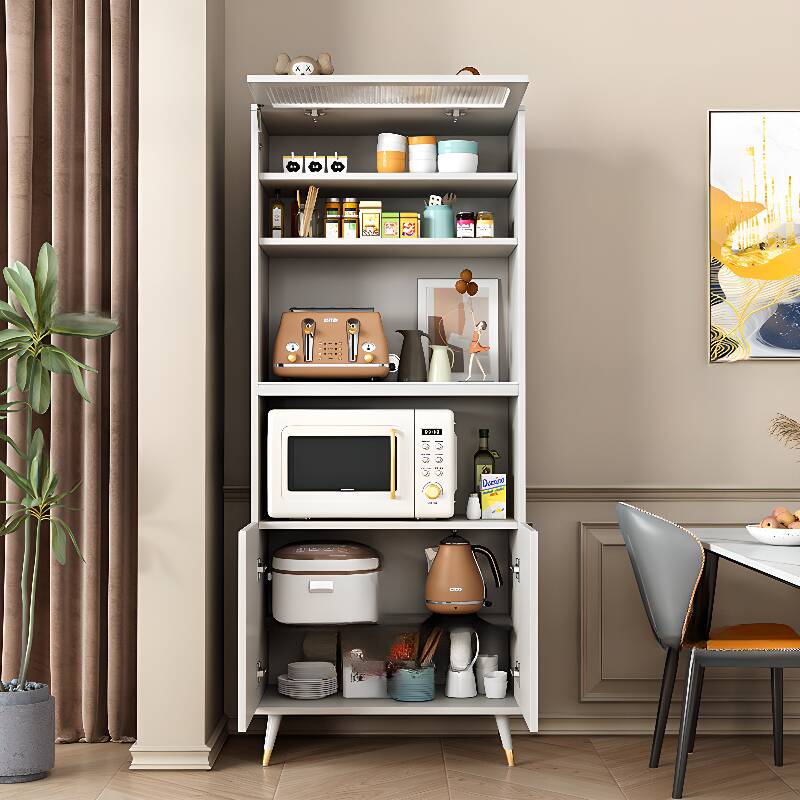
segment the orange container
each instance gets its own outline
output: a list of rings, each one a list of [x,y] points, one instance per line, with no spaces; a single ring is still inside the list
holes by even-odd
[[[404,151],[392,150],[385,150],[383,151],[377,151],[377,171],[380,173],[394,173],[406,171],[406,155]]]

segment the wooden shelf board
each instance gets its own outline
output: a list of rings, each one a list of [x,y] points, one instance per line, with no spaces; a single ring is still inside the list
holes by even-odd
[[[315,238],[302,239],[298,238],[259,238],[259,245],[264,252],[273,258],[352,258],[356,257],[369,258],[507,258],[517,246],[517,238],[467,239],[389,239],[375,238],[350,240]]]
[[[479,173],[348,173],[340,175],[331,174],[313,175],[309,173],[292,174],[282,173],[260,173],[259,178],[262,185],[269,190],[282,189],[292,192],[299,187],[306,187],[311,184],[319,186],[326,194],[335,188],[340,194],[349,196],[358,194],[373,196],[378,199],[385,197],[417,197],[421,200],[431,194],[441,194],[453,192],[460,197],[507,197],[517,183],[517,174],[513,172],[503,173],[493,172]]]
[[[271,519],[259,521],[259,528],[263,530],[404,530],[414,531],[437,530],[504,530],[515,529],[519,526],[515,519],[495,520],[468,520],[463,516],[456,516],[449,519],[420,520],[402,519],[375,519],[371,520],[355,519],[324,519],[302,520]]]
[[[400,715],[404,716],[453,715],[472,716],[481,715],[519,715],[519,707],[514,697],[509,695],[502,699],[488,699],[484,696],[462,699],[446,697],[438,686],[435,699],[425,702],[402,702],[387,698],[344,698],[341,693],[317,700],[297,700],[280,695],[273,684],[266,688],[260,704],[255,711],[256,715],[278,714],[283,715]]]
[[[484,382],[480,381],[441,383],[413,382],[400,382],[390,378],[383,381],[308,381],[304,380],[288,381],[277,380],[258,383],[257,394],[262,397],[357,397],[361,398],[384,397],[514,397],[519,395],[519,384],[515,382]]]

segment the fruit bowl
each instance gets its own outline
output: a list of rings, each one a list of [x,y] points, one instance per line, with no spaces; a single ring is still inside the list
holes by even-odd
[[[746,526],[748,533],[755,539],[763,544],[785,546],[800,546],[800,529],[770,528],[763,528],[756,524]]]

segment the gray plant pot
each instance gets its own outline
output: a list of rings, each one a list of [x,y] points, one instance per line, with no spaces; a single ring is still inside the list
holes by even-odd
[[[54,698],[50,695],[48,685],[38,689],[22,692],[0,692],[0,784],[32,781],[46,777],[54,764],[55,719],[54,710]]]

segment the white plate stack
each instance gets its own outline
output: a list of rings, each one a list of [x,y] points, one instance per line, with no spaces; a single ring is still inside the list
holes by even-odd
[[[338,684],[335,665],[330,662],[294,662],[287,665],[287,674],[278,676],[278,693],[294,699],[320,699],[338,692]]]

